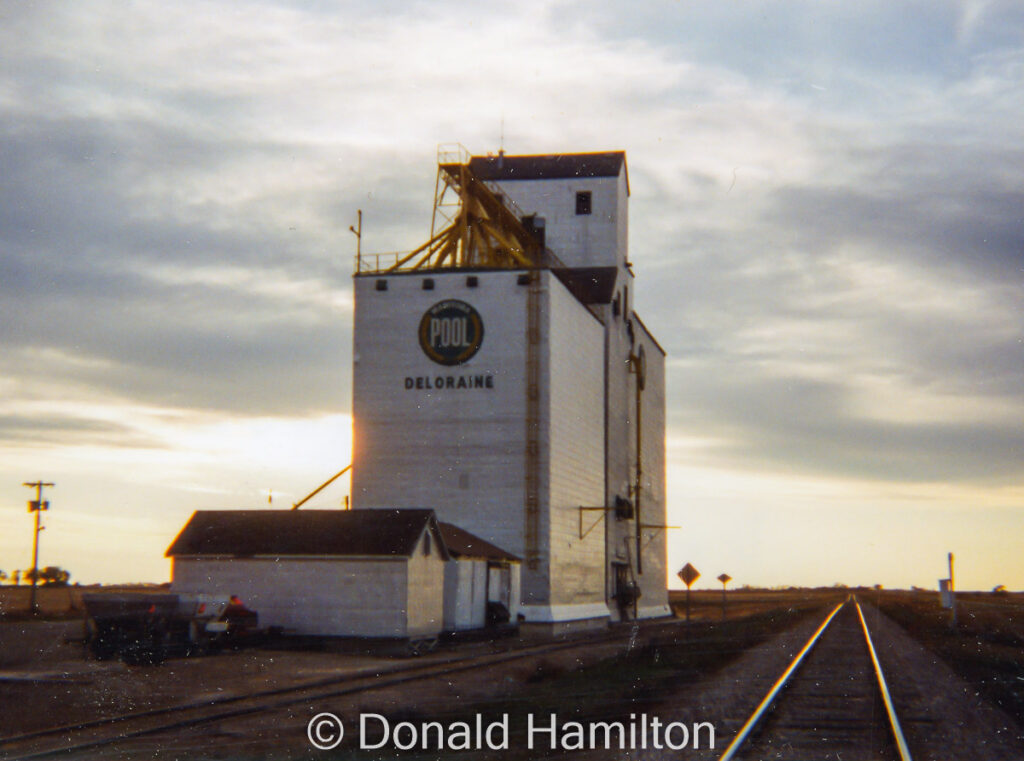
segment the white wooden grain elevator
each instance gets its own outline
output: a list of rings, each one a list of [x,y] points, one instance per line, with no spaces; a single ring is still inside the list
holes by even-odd
[[[359,256],[355,278],[352,501],[355,508],[432,508],[439,517],[523,558],[520,612],[524,623],[555,629],[668,614],[666,585],[664,352],[633,309],[634,275],[628,252],[628,173],[623,152],[529,156],[472,157],[455,152],[440,155],[433,230],[427,243],[406,256]]]

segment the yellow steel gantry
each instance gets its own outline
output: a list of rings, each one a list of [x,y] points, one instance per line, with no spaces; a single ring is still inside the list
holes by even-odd
[[[439,152],[438,174],[435,195],[434,220],[444,217],[448,224],[432,235],[428,241],[410,253],[402,255],[386,272],[473,268],[497,268],[520,269],[542,266],[544,250],[535,234],[528,229],[505,201],[473,173],[468,156],[455,161],[444,160]],[[457,198],[457,210],[450,218],[442,212],[444,208],[455,206],[449,193]]]

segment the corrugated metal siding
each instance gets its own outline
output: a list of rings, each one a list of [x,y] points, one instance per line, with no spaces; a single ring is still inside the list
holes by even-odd
[[[467,288],[465,273],[430,273],[436,289],[422,291],[423,276],[390,276],[388,291],[375,291],[375,278],[356,277],[355,350],[353,409],[355,425],[352,499],[355,507],[433,507],[441,517],[520,557],[524,551],[522,525],[525,392],[524,366],[526,288],[516,284],[517,272],[477,272],[478,288]],[[462,366],[446,367],[432,362],[418,346],[418,322],[429,307],[449,297],[463,300],[478,310],[484,324],[484,338],[478,354]],[[493,377],[493,389],[444,390],[405,389],[405,378],[431,378],[483,374]]]
[[[549,518],[550,572],[554,582],[548,602],[555,604],[603,603],[604,563],[603,551],[604,535],[603,524],[580,539],[580,505],[602,505],[604,485],[604,327],[553,278],[547,310],[549,344],[545,375],[549,406],[547,425],[549,468],[548,492]],[[593,513],[587,513],[585,527],[598,517]]]
[[[627,213],[627,196],[625,190],[625,172],[616,177],[578,178],[551,180],[504,180],[496,182],[504,194],[513,201],[527,214],[537,214],[546,220],[545,244],[568,267],[621,266],[625,261],[626,249],[620,246],[625,234],[623,222]],[[588,215],[576,215],[576,194],[579,190],[592,192],[592,213]]]
[[[665,357],[644,330],[637,331],[638,340],[644,345],[647,363],[647,381],[643,395],[642,422],[643,474],[643,487],[645,494],[643,524],[666,524],[665,406],[666,402],[665,377]],[[640,616],[668,615],[666,546],[670,534],[668,530],[655,531],[649,530],[645,532],[643,559],[644,572],[641,578]]]
[[[391,276],[387,291],[377,291],[371,278],[356,278],[356,350],[354,408],[356,424],[353,490],[354,507],[430,506],[440,516],[517,555],[525,555],[523,477],[525,442],[525,316],[527,288],[517,284],[517,272],[480,272],[477,289],[465,287],[465,273],[431,273],[435,289],[423,291],[421,276]],[[540,562],[535,570],[523,570],[520,581],[524,603],[550,605],[553,588],[568,605],[604,600],[600,532],[580,541],[577,508],[582,504],[601,504],[603,487],[603,327],[550,272],[542,272],[541,373]],[[429,360],[418,345],[416,329],[423,314],[433,303],[455,297],[472,305],[482,316],[485,337],[478,354],[463,366],[444,367]],[[494,389],[449,390],[405,389],[404,378],[487,373],[494,378]],[[549,559],[553,546],[557,551],[558,579],[551,577]],[[556,500],[556,516],[548,515],[552,499]]]

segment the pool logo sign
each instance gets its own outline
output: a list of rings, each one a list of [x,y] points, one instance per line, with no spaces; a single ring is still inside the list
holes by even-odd
[[[484,333],[482,320],[478,312],[469,304],[459,300],[449,299],[440,302],[431,307],[422,317],[418,332],[420,345],[427,357],[439,364],[449,366],[463,364],[474,356],[480,348]]]

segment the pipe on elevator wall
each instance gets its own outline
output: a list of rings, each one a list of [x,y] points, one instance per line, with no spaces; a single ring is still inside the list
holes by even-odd
[[[636,526],[636,552],[637,574],[642,576],[642,546],[641,513],[642,463],[642,396],[646,379],[646,357],[642,344],[638,349],[636,354],[630,357],[631,368],[636,375],[636,441],[635,464],[634,512]]]

